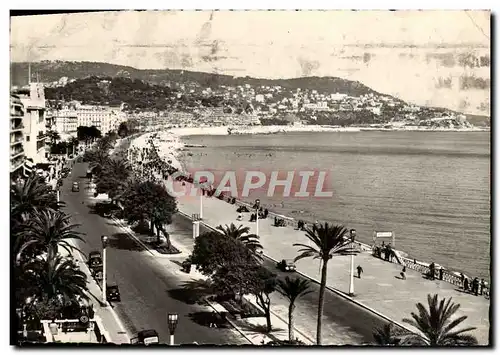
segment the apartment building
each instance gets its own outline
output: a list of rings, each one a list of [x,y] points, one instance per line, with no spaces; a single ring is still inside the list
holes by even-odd
[[[46,108],[43,84],[37,83],[32,83],[22,88],[14,90],[12,94],[16,96],[22,103],[24,110],[23,120],[24,150],[25,157],[32,159],[34,164],[46,162],[47,155],[46,142],[46,127],[45,112]]]
[[[23,118],[25,113],[23,105],[19,97],[15,95],[11,95],[10,100],[10,171],[11,173],[15,172],[23,166],[25,156],[23,144],[24,139],[23,128],[24,130],[23,122]]]
[[[76,136],[77,132],[78,122],[78,116],[76,111],[67,107],[63,108],[54,112],[54,126],[53,124],[54,129],[62,135]]]

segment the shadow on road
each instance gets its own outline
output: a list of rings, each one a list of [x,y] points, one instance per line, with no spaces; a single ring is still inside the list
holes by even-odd
[[[143,251],[144,249],[143,247],[139,245],[136,241],[132,239],[125,233],[117,233],[112,235],[111,235],[108,242],[110,247],[118,249],[134,251]]]
[[[267,326],[264,324],[259,324],[255,325],[250,323],[243,320],[239,320],[241,321],[237,321],[238,325],[241,329],[243,331],[251,333],[249,334],[251,335],[264,334],[266,335],[274,341],[278,341],[279,340],[273,333],[283,332],[286,330],[285,329],[273,327],[270,333],[267,330]]]
[[[217,326],[213,328],[229,328],[230,324],[221,316],[218,313],[206,311],[199,311],[201,312],[196,312],[188,314],[188,315],[193,322],[200,325],[209,327],[211,323]]]
[[[205,302],[202,293],[198,291],[185,288],[180,288],[176,289],[168,290],[167,291],[170,297],[174,299],[191,305],[196,304],[204,304]]]

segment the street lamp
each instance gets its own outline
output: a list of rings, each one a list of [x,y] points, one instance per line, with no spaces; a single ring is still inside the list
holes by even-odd
[[[106,248],[108,243],[108,239],[109,239],[107,236],[103,235],[102,237],[101,235],[101,239],[103,250],[103,272],[102,293],[102,298],[104,306],[108,305],[107,304],[106,287]]]
[[[349,296],[354,296],[354,250],[351,250],[351,254],[350,273]],[[351,249],[354,249],[354,245],[356,236],[356,230],[354,229],[350,229]]]
[[[170,332],[170,345],[174,345],[174,335],[175,331],[178,321],[178,314],[168,314],[168,325]]]
[[[256,235],[259,236],[259,215],[260,203],[260,199],[256,199],[255,202],[256,210],[255,208],[256,214],[255,212],[256,218]]]

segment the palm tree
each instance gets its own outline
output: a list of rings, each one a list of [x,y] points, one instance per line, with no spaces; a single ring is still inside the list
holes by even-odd
[[[85,273],[79,269],[71,259],[65,258],[49,250],[46,256],[35,259],[26,266],[26,270],[30,273],[35,288],[33,297],[38,300],[54,299],[61,297],[66,300],[73,300],[78,296],[84,299],[89,299],[87,292],[87,278]]]
[[[59,133],[57,131],[49,130],[46,133],[50,140],[51,144],[51,145],[55,145],[56,142],[61,138]]]
[[[93,151],[88,153],[88,159],[91,163],[89,165],[91,169],[95,174],[99,174],[107,163],[109,162],[110,158],[108,152],[103,150],[95,150]]]
[[[248,234],[251,228],[241,225],[237,226],[231,222],[231,226],[226,224],[223,228],[220,224],[216,229],[218,230],[224,235],[229,238],[237,240],[241,242],[252,251],[256,255],[260,255],[256,253],[258,249],[263,249],[263,248],[259,241],[260,237],[255,234]]]
[[[322,345],[322,336],[321,332],[322,324],[322,317],[324,305],[324,295],[326,286],[327,270],[328,261],[332,258],[334,254],[340,254],[347,252],[351,249],[351,241],[346,237],[347,229],[341,225],[331,226],[326,222],[323,224],[315,224],[310,228],[306,228],[306,236],[313,244],[313,246],[298,243],[292,244],[302,248],[297,251],[301,254],[295,258],[295,261],[308,257],[315,259],[319,259],[322,263],[321,280],[319,294],[317,326],[317,345]]]
[[[58,210],[62,205],[62,203],[58,202],[56,194],[49,185],[47,185],[41,177],[33,173],[21,184],[12,185],[10,190],[11,204],[11,218],[17,222],[20,222],[25,220],[36,211],[48,209]]]
[[[74,230],[79,225],[70,224],[70,217],[59,211],[45,210],[37,213],[33,215],[22,229],[22,238],[18,238],[16,248],[16,259],[19,260],[25,251],[29,249],[36,255],[37,251],[41,251],[57,253],[59,246],[65,249],[69,253],[74,249],[78,249],[68,242],[72,239],[83,241],[82,234]]]
[[[392,323],[388,323],[382,328],[378,328],[373,332],[373,336],[375,341],[377,345],[389,346],[393,346],[402,345],[402,341],[401,334],[395,331]]]
[[[302,279],[298,277],[291,279],[287,276],[285,280],[279,279],[277,281],[277,291],[287,298],[288,298],[289,302],[288,316],[289,316],[288,328],[289,332],[289,340],[290,342],[294,341],[294,323],[293,314],[295,307],[295,301],[300,298],[312,292],[309,288],[310,285],[308,280]]]
[[[470,327],[459,330],[454,329],[468,317],[462,316],[452,320],[452,317],[460,307],[460,304],[451,303],[452,298],[448,299],[444,298],[439,302],[437,294],[432,296],[429,294],[427,298],[428,302],[428,309],[421,303],[417,303],[418,314],[411,312],[412,319],[403,319],[403,322],[409,324],[417,329],[423,334],[423,338],[419,336],[412,337],[412,342],[433,346],[463,346],[478,345],[477,339],[472,335],[463,333],[476,329],[475,327]]]

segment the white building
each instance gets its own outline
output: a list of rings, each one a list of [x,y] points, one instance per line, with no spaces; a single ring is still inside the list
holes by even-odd
[[[114,108],[106,106],[77,105],[76,109],[77,121],[77,126],[88,126],[86,127],[94,126],[100,130],[102,135],[104,135],[109,132],[117,129],[120,123],[126,120],[126,117],[119,108]]]
[[[77,132],[78,122],[78,115],[76,110],[68,108],[63,108],[62,110],[58,110],[53,113],[55,130],[62,135],[67,135],[76,136]]]
[[[260,94],[259,94],[255,96],[255,101],[263,103],[264,101],[264,95]]]
[[[24,108],[23,125],[24,143],[24,153],[27,158],[31,158],[34,164],[46,162],[47,155],[46,146],[46,127],[45,112],[46,108],[44,92],[44,88],[42,84],[38,83],[30,83],[29,85],[15,91],[14,93],[20,100]]]
[[[23,128],[23,119],[25,112],[23,105],[20,99],[16,95],[11,95],[10,100],[10,171],[11,173],[16,171],[23,166],[25,155],[23,145],[24,139]]]

